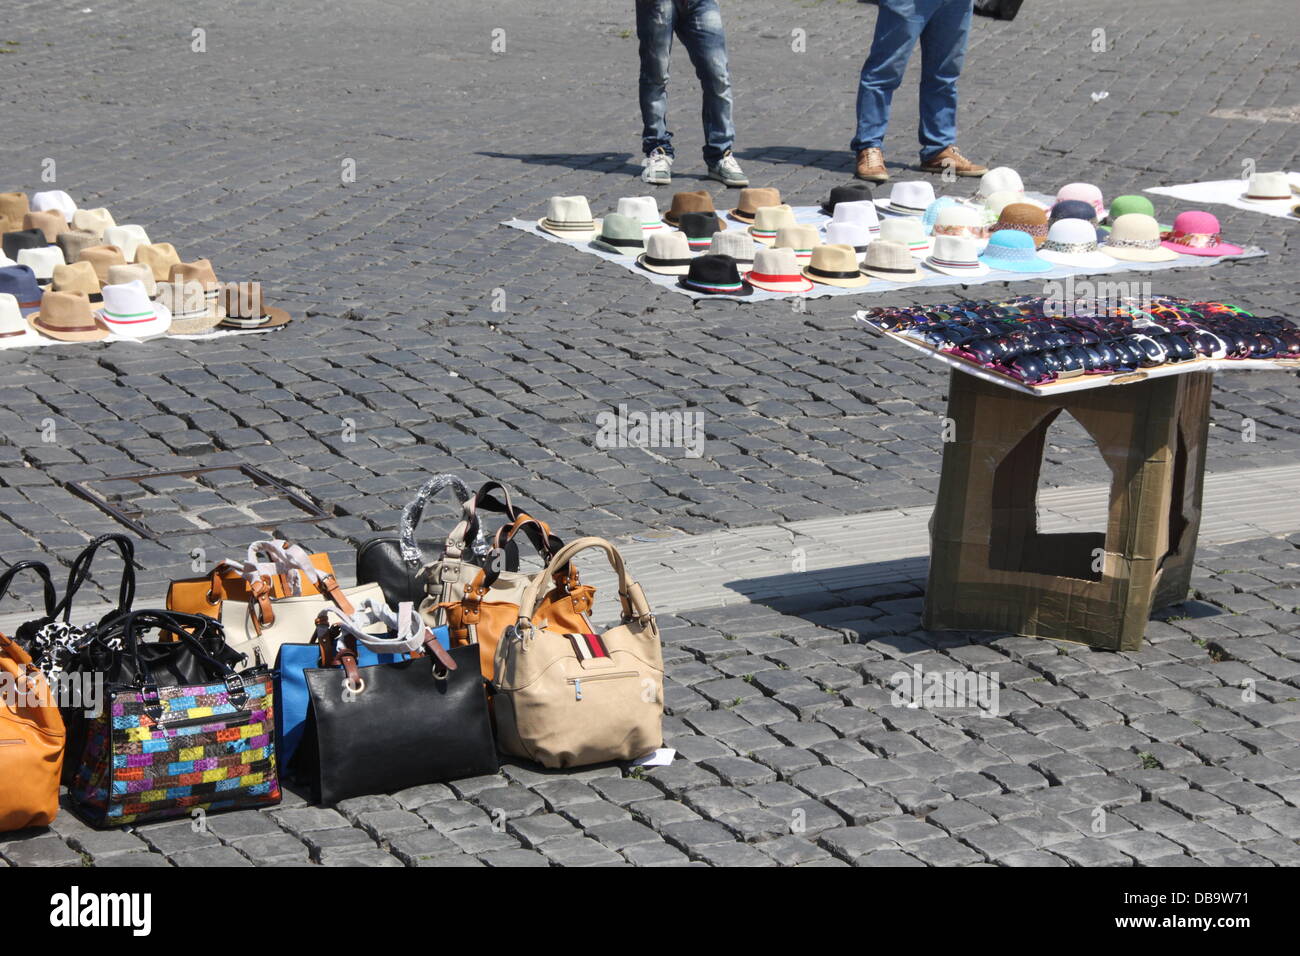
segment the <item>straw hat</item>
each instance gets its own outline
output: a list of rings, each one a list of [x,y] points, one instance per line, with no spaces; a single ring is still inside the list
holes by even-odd
[[[920,258],[928,254],[931,248],[932,238],[927,236],[919,218],[908,218],[886,219],[881,225],[880,240],[899,243],[905,246],[913,256]]]
[[[1024,273],[1035,273],[1049,271],[1053,265],[1037,255],[1034,238],[1025,232],[1013,229],[1001,229],[994,232],[980,257],[981,261],[995,270]]]
[[[809,263],[802,270],[803,274],[812,281],[822,284],[842,288],[859,288],[870,283],[870,277],[862,274],[855,248],[847,245],[820,245],[812,250]]]
[[[95,316],[102,326],[122,338],[141,339],[154,337],[166,333],[172,324],[172,315],[165,305],[150,299],[142,282],[133,281],[118,285],[109,284],[102,287],[103,301],[102,307],[95,312]]]
[[[41,340],[39,336],[24,317],[15,297],[7,293],[0,293],[0,350],[39,344]]]
[[[778,189],[754,187],[741,189],[737,203],[737,206],[728,213],[730,218],[747,224],[753,222],[757,210],[762,207],[781,205],[781,197]]]
[[[147,266],[139,264],[127,264],[125,265],[112,265],[108,267],[106,284],[120,285],[133,281],[140,281],[144,286],[150,298],[155,298],[157,294],[157,283],[152,270]]]
[[[589,243],[592,248],[622,256],[634,256],[644,251],[645,232],[640,219],[618,213],[611,213],[603,218],[600,234]]]
[[[784,226],[792,226],[796,224],[792,207],[787,204],[773,206],[761,207],[756,210],[753,224],[747,228],[749,233],[757,242],[770,246],[775,242],[778,231]]]
[[[31,211],[24,216],[22,226],[23,230],[39,229],[44,235],[46,242],[51,244],[55,242],[59,234],[67,230],[68,226],[60,210],[54,209],[43,211]]]
[[[657,202],[652,196],[641,196],[639,197],[624,197],[619,199],[617,207],[618,214],[627,216],[639,222],[645,232],[664,229],[665,225],[661,217]]]
[[[1025,192],[1023,181],[1017,171],[1009,167],[1002,166],[991,169],[982,176],[974,198],[980,202],[986,202],[991,197],[1000,192],[1007,192],[1019,197],[1023,197]]]
[[[94,209],[79,209],[73,214],[72,225],[74,229],[91,233],[102,238],[105,230],[116,225],[115,220],[107,208],[99,207]]]
[[[102,301],[101,284],[91,264],[87,262],[75,262],[54,267],[51,287],[53,291],[85,293],[92,302]]]
[[[1048,230],[1048,219],[1047,212],[1037,204],[1023,202],[1009,203],[1003,208],[996,223],[991,231],[1012,229],[1024,232],[1032,237],[1036,245],[1041,245],[1046,238]]]
[[[1098,219],[1104,218],[1107,214],[1102,193],[1098,186],[1088,183],[1071,183],[1061,187],[1056,196],[1056,202],[1075,200],[1089,203],[1094,209]]]
[[[926,265],[937,272],[952,276],[983,276],[991,271],[987,264],[980,261],[979,256],[983,242],[979,239],[967,236],[951,235],[937,235],[934,240],[932,253],[924,260]]]
[[[836,222],[832,221],[825,227],[825,245],[847,245],[853,247],[860,260],[873,238],[869,230],[860,224],[848,222]]]
[[[30,326],[38,333],[60,341],[71,342],[85,342],[103,340],[110,333],[97,323],[88,297],[85,293],[49,291],[42,297],[39,311],[33,313],[27,317]]]
[[[30,205],[27,195],[22,192],[2,192],[0,196],[0,233],[16,231],[22,228],[23,219],[30,210]]]
[[[901,181],[893,184],[889,198],[879,198],[874,200],[877,206],[883,211],[897,215],[912,216],[922,216],[929,205],[935,201],[935,194],[931,183],[924,181]]]
[[[1162,246],[1178,253],[1207,257],[1237,255],[1243,252],[1242,247],[1224,242],[1221,237],[1219,220],[1211,213],[1200,211],[1186,211],[1176,216],[1172,229],[1162,233]]]
[[[22,313],[27,315],[39,308],[42,297],[42,291],[31,268],[17,264],[0,268],[0,293],[13,295]]]
[[[31,267],[36,276],[39,283],[46,286],[52,279],[53,271],[56,266],[66,264],[61,248],[51,245],[38,248],[33,248],[20,250],[16,259],[17,264]]]
[[[78,207],[67,192],[60,190],[53,190],[33,193],[31,200],[31,210],[36,211],[57,211],[63,218],[63,227],[71,222]]]
[[[135,224],[124,224],[106,228],[104,234],[104,244],[116,246],[120,249],[127,262],[134,262],[135,252],[140,245],[149,244],[151,240],[142,226]]]
[[[109,267],[113,265],[126,264],[126,260],[121,249],[112,245],[99,245],[86,248],[81,251],[78,261],[86,261],[91,263],[102,284],[107,282],[107,272]]]
[[[1255,174],[1250,177],[1247,187],[1241,196],[1242,200],[1253,203],[1290,202],[1293,198],[1292,189],[1286,172],[1265,172]]]
[[[79,260],[82,252],[86,249],[101,244],[101,239],[88,231],[74,229],[61,232],[57,238],[57,245],[62,249],[66,262],[71,263]]]
[[[169,243],[151,243],[138,246],[135,251],[134,262],[148,268],[155,281],[164,281],[169,278],[171,269],[182,261],[173,245]]]
[[[842,202],[836,204],[832,218],[832,222],[845,222],[866,227],[874,238],[880,234],[880,222],[874,202],[863,200],[862,201]]]
[[[860,269],[866,275],[894,282],[915,282],[923,278],[911,253],[906,244],[882,238],[868,245],[867,253]]]
[[[801,293],[809,291],[814,287],[812,282],[802,274],[793,250],[788,248],[765,248],[759,248],[755,254],[754,265],[747,278],[754,287],[762,290],[783,293]]]
[[[1040,257],[1054,264],[1091,268],[1113,265],[1115,260],[1105,253],[1099,250],[1095,226],[1090,221],[1080,218],[1060,218],[1050,225],[1048,236],[1040,248]]]
[[[670,208],[663,216],[664,221],[670,225],[677,226],[682,215],[689,213],[710,213],[717,217],[718,222],[716,228],[710,229],[709,233],[726,228],[725,222],[717,215],[712,196],[707,190],[699,190],[674,193]]]
[[[988,231],[979,212],[971,207],[962,205],[953,205],[941,208],[937,213],[933,224],[932,233],[935,238],[944,236],[969,238],[982,240],[987,237]]]
[[[796,224],[783,226],[779,229],[773,245],[778,248],[790,248],[794,250],[797,258],[801,265],[806,264],[810,261],[814,248],[822,244],[818,230],[813,226]]]
[[[738,267],[742,273],[748,271],[752,266],[754,261],[756,246],[753,240],[747,233],[736,230],[727,230],[714,233],[707,251],[710,255],[726,255],[736,260]]]
[[[264,301],[259,283],[226,284],[219,306],[224,316],[218,328],[260,331],[283,327],[291,321],[289,313],[283,309],[270,306]]]
[[[189,263],[178,263],[171,266],[169,271],[168,280],[172,285],[184,284],[188,287],[196,285],[203,290],[205,302],[209,310],[220,315],[221,310],[220,295],[220,284],[210,261],[205,258]]]
[[[1130,213],[1118,217],[1114,222],[1111,231],[1101,249],[1113,258],[1129,261],[1148,262],[1170,261],[1177,258],[1177,253],[1161,245],[1161,231],[1154,217],[1136,213]]]
[[[646,251],[637,257],[637,264],[648,271],[663,275],[685,275],[693,258],[685,235],[678,231],[671,231],[667,231],[653,233],[646,238]]]

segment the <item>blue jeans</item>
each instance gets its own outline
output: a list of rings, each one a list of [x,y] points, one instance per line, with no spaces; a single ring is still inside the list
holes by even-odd
[[[922,57],[918,133],[922,161],[956,142],[957,82],[963,63],[973,11],[973,0],[880,0],[872,47],[862,69],[857,100],[857,131],[850,148],[855,152],[868,147],[882,147],[888,125],[892,96],[902,80],[911,53],[919,38]]]
[[[705,140],[703,151],[705,162],[711,165],[719,161],[733,145],[735,134],[732,119],[732,98],[724,31],[717,0],[636,0],[636,19],[641,65],[639,83],[640,104],[643,121],[642,149],[647,156],[658,147],[673,156],[672,134],[667,128],[667,87],[670,55],[674,33],[681,41],[693,65],[703,92],[702,116]]]

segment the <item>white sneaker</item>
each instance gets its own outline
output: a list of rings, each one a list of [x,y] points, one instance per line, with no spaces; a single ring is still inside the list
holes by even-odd
[[[717,164],[710,166],[708,170],[709,177],[719,181],[729,187],[744,187],[749,185],[749,181],[739,164],[729,150]]]
[[[667,185],[671,183],[671,169],[674,158],[661,148],[655,148],[643,161],[643,171],[641,175],[641,180],[646,183],[656,185]]]

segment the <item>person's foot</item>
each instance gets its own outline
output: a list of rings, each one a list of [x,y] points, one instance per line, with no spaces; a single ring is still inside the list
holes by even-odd
[[[943,173],[949,169],[957,176],[970,177],[982,176],[988,172],[988,168],[964,157],[954,144],[925,159],[920,165],[920,170],[931,173]]]
[[[643,170],[641,177],[643,182],[655,185],[667,185],[671,183],[671,169],[674,158],[662,148],[655,148],[643,161]]]
[[[883,152],[880,148],[869,147],[858,151],[856,161],[855,176],[860,179],[876,183],[883,183],[889,180],[890,176],[886,168]]]
[[[749,185],[749,180],[729,149],[718,162],[708,167],[708,177],[721,182],[728,187],[744,187]]]

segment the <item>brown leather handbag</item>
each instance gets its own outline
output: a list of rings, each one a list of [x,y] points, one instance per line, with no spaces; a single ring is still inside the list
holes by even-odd
[[[191,614],[201,614],[220,619],[225,600],[230,600],[246,606],[254,597],[242,565],[232,561],[221,561],[216,564],[209,575],[170,582],[166,600],[167,610]],[[264,597],[271,600],[292,596],[311,596],[319,593],[310,576],[295,569],[260,559],[267,557],[253,544],[246,559],[264,571],[259,582],[264,585]],[[327,553],[310,554],[311,564],[324,574],[333,575],[333,570]]]
[[[0,832],[50,824],[58,812],[60,779],[65,749],[64,724],[44,676],[24,649],[11,639],[0,633],[0,729]],[[21,562],[8,570],[0,580],[0,596],[4,595],[14,575],[24,569],[34,570],[43,580],[47,597],[53,592],[48,570],[37,562]]]

